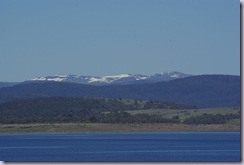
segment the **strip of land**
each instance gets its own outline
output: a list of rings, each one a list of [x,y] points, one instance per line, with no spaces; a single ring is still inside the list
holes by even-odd
[[[41,124],[0,124],[0,133],[20,133],[27,132],[25,133],[38,132],[93,132],[125,132],[148,131],[156,132],[165,131],[213,131],[236,130],[240,130],[240,120],[236,120],[223,124],[205,124],[199,125],[177,124],[162,123],[148,124],[145,123],[141,124],[132,123],[128,124],[116,124],[94,123],[63,123]]]

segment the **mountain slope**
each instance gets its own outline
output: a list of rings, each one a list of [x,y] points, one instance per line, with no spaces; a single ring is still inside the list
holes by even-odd
[[[73,83],[55,82],[36,82],[24,83],[9,87],[0,89],[0,102],[3,102],[20,98],[44,97],[53,96],[78,96],[101,97],[114,97],[118,98],[141,99],[161,101],[166,101],[184,104],[195,105],[199,107],[213,107],[236,106],[240,106],[240,76],[216,75],[204,75],[200,76],[195,76],[163,82],[145,84],[129,85],[119,85],[97,86],[86,85]]]
[[[17,82],[0,82],[0,88],[13,86],[17,84]]]

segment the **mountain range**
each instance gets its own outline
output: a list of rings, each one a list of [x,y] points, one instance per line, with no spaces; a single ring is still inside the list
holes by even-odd
[[[68,81],[69,76],[62,80],[58,79],[54,79],[46,77],[23,82],[6,87],[0,88],[0,103],[11,101],[18,99],[30,98],[47,97],[57,96],[68,97],[78,97],[82,96],[89,97],[125,98],[132,99],[163,101],[192,105],[199,107],[217,107],[240,106],[240,76],[226,75],[183,75],[171,74],[166,76],[172,80],[167,79],[154,81],[150,80],[153,77],[158,76],[156,75],[135,80],[135,75],[125,76],[117,76],[103,78],[99,78],[99,81],[93,81],[89,84],[76,83]],[[135,81],[124,81],[129,77],[133,78]],[[163,74],[160,74],[159,77],[163,77]],[[89,78],[92,80],[93,76]],[[82,78],[88,81],[88,79]],[[63,76],[59,76],[59,78]]]
[[[81,76],[75,75],[67,75],[63,74],[51,76],[33,78],[31,81],[48,81],[65,82],[76,83],[92,85],[98,85],[96,86],[104,85],[119,84],[117,85],[133,84],[152,83],[157,82],[168,81],[176,79],[188,77],[193,75],[177,72],[163,72],[161,73],[160,73],[148,76],[149,75],[133,74],[124,74],[108,76],[98,77],[100,76],[87,76],[79,75]]]

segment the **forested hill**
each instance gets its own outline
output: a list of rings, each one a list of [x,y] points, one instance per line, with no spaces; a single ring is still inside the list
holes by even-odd
[[[140,100],[119,99],[107,98],[94,98],[72,97],[46,97],[44,98],[26,99],[20,100],[16,100],[0,104],[0,123],[6,124],[13,123],[31,123],[40,122],[38,123],[47,122],[113,122],[119,122],[116,118],[123,114],[123,120],[130,120],[127,118],[131,117],[130,121],[136,121],[125,111],[132,110],[155,109],[196,109],[196,106],[177,104],[167,102],[163,102]],[[152,116],[148,115],[144,115],[139,117],[145,119]],[[157,116],[157,118],[153,117],[156,123],[159,119],[163,120],[161,117]]]
[[[0,102],[4,102],[16,99],[23,98],[45,97],[56,96],[71,96],[108,97],[121,98],[138,99],[173,102],[183,104],[195,105],[199,107],[217,107],[236,106],[240,106],[240,76],[218,75],[203,75],[201,76],[195,76],[164,82],[133,85],[115,85],[99,86],[84,85],[72,83],[52,82],[40,82],[19,84],[11,87],[1,88],[0,91]]]

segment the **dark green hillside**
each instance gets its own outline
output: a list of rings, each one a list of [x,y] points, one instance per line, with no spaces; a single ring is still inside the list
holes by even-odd
[[[153,100],[164,101],[175,102],[183,104],[189,104],[204,108],[209,107],[221,107],[240,106],[240,76],[210,75],[203,75],[201,76],[194,76],[181,79],[174,80],[166,82],[162,82],[150,84],[132,85],[128,85],[117,87],[116,86],[110,87],[103,87],[104,91],[106,91],[107,96],[112,97],[136,98],[137,99],[149,99]]]
[[[135,100],[116,99],[100,98],[95,99],[93,98],[69,97],[44,97],[46,98],[41,98],[18,100],[13,101],[0,104],[0,123],[6,124],[13,123],[28,123],[63,122],[106,122],[110,123],[127,122],[141,122],[145,121],[149,122],[156,122],[163,121],[162,116],[152,115],[145,115],[139,114],[132,117],[129,113],[123,111],[129,110],[146,109],[156,108],[161,109],[195,109],[195,106],[175,104],[174,103],[162,102]],[[167,119],[167,123],[171,120]]]
[[[196,105],[200,107],[217,107],[236,106],[240,106],[240,76],[234,76],[212,75],[206,75],[204,76],[195,76],[177,80],[173,80],[169,82],[165,83],[158,83],[153,86],[149,85],[145,85],[144,88],[147,92],[153,91],[153,94],[150,99],[160,100],[173,101],[180,103]],[[143,98],[146,99],[148,98]]]
[[[200,76],[194,76],[165,82],[131,85],[118,85],[98,86],[84,85],[72,83],[50,82],[36,82],[19,84],[11,87],[1,88],[0,91],[0,103],[16,99],[23,98],[48,97],[53,96],[71,96],[76,97],[80,96],[97,97],[106,97],[121,98],[136,99],[174,102],[174,103],[194,105],[204,108],[205,107],[227,107],[240,106],[240,76],[218,75],[204,75]]]

